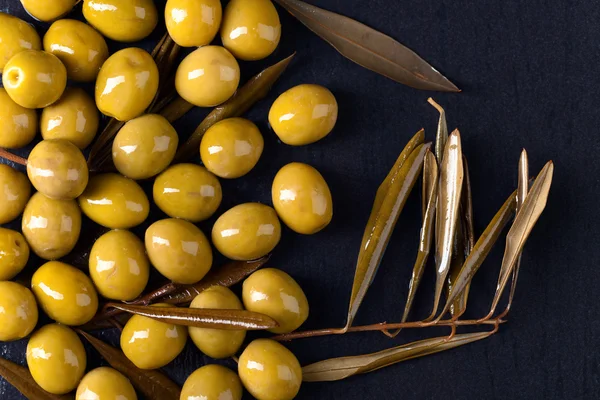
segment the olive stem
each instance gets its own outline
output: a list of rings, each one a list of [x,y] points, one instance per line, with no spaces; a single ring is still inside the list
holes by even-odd
[[[10,152],[3,148],[0,148],[0,157],[12,162],[24,166],[28,165],[27,164],[27,160],[24,158],[16,155]]]

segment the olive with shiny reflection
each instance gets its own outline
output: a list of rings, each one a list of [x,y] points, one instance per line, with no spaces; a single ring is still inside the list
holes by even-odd
[[[0,88],[0,121],[3,121],[0,125],[0,147],[11,149],[20,148],[25,146],[32,142],[36,134],[38,117],[35,110],[23,107],[13,101],[4,88]]]
[[[210,364],[202,367],[193,372],[186,380],[182,388],[180,400],[191,400],[195,399],[210,400],[242,400],[243,389],[239,378],[236,373],[223,366],[215,364]]]
[[[20,0],[25,10],[34,18],[41,21],[49,22],[64,16],[72,10],[78,1],[76,0],[54,0],[50,1],[44,0]]]
[[[122,374],[113,368],[101,367],[88,372],[83,378],[79,384],[76,391],[75,400],[137,400],[137,395],[130,381]]]
[[[157,24],[158,20],[158,15],[156,7],[153,0],[84,0],[83,7],[83,14],[88,23],[90,24],[108,38],[122,42],[133,42],[141,40],[148,36],[153,31]]]
[[[21,272],[27,263],[30,253],[29,246],[21,233],[7,228],[0,228],[0,281],[10,280],[11,279]]]
[[[17,283],[8,281],[1,281],[0,284],[0,314],[0,342],[4,342],[18,340],[24,338],[32,332],[36,325],[38,320],[38,310],[36,301],[33,295],[29,289]]]
[[[30,49],[37,50],[41,50],[41,42],[40,37],[33,26],[21,19],[5,13],[0,12],[0,72],[1,74],[7,62],[17,53],[21,51]]]
[[[186,47],[198,47],[210,44],[218,32],[221,23],[222,13],[222,8],[220,0],[168,0],[165,9],[165,18],[166,26],[170,36],[179,46]]]
[[[0,164],[0,188],[4,188],[0,192],[0,204],[3,204],[0,208],[0,224],[5,224],[15,219],[22,214],[31,195],[31,185],[26,175],[10,166],[5,164]]]

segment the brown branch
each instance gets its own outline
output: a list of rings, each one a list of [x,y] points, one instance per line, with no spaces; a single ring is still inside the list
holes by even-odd
[[[24,166],[28,165],[27,164],[27,160],[24,158],[16,155],[10,152],[3,148],[0,148],[0,157],[12,162]]]

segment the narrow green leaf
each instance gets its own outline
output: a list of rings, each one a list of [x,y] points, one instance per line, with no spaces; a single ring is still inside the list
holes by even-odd
[[[35,382],[28,369],[22,366],[0,357],[0,375],[10,384],[26,397],[31,400],[67,400],[75,398],[71,395],[57,395],[46,392]]]
[[[428,98],[428,102],[440,113],[436,135],[435,146],[435,155],[437,159],[438,163],[441,163],[446,142],[449,136],[446,118],[445,114],[445,110],[436,102],[432,98]]]
[[[468,257],[472,250],[475,244],[474,220],[473,213],[473,207],[471,183],[467,160],[463,154],[463,163],[464,175],[463,190],[461,196],[461,206],[465,238],[464,242],[465,246],[464,252],[466,257]]]
[[[176,94],[167,104],[157,104],[156,108],[160,115],[164,116],[169,122],[173,122],[179,119],[195,106],[182,98]]]

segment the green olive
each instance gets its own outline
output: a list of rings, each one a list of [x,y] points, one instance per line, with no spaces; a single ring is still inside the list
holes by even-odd
[[[81,209],[86,216],[95,222],[110,229],[128,229],[143,223],[149,214],[149,201],[143,190],[135,181],[113,173],[94,175],[90,180],[86,189],[78,199]]]
[[[192,373],[185,382],[182,389],[180,400],[242,400],[243,389],[239,378],[236,373],[223,366],[212,364],[203,366]]]
[[[110,56],[102,66],[97,78],[95,88],[95,97],[97,106],[102,113],[121,121],[127,121],[139,116],[150,105],[158,90],[159,77],[157,65],[151,55],[142,49],[130,47],[119,51]]]
[[[30,290],[23,286],[17,283],[3,280],[0,284],[0,316],[0,341],[4,342],[9,341],[18,340],[24,338],[32,332],[36,325],[38,320],[38,310],[36,301]]]
[[[59,18],[69,13],[73,9],[77,2],[77,0],[53,0],[49,2],[46,0],[20,0],[25,10],[34,18],[41,21],[49,22]]]
[[[22,232],[34,253],[40,257],[49,260],[61,258],[71,252],[78,240],[81,228],[81,211],[74,200],[61,200],[51,199],[38,192],[31,197],[25,208],[22,221]]]
[[[167,29],[171,37],[179,46],[186,47],[198,47],[210,44],[218,32],[221,23],[222,13],[222,8],[220,0],[168,0],[166,4],[165,13],[165,20]]]
[[[17,52],[29,49],[41,50],[41,42],[40,37],[33,26],[19,18],[5,13],[0,12],[0,72],[1,74],[5,65]]]
[[[10,280],[20,273],[26,265],[30,254],[29,246],[21,233],[10,229],[0,228],[0,281]]]
[[[233,260],[252,260],[264,256],[273,250],[280,240],[281,234],[281,227],[274,208],[258,203],[245,203],[232,208],[219,217],[212,228],[212,240],[214,245],[221,254]]]
[[[0,147],[12,149],[24,147],[34,140],[37,130],[38,117],[35,110],[22,107],[12,100],[4,88],[0,88],[0,121],[3,121],[0,125]]]
[[[246,336],[246,331],[242,330],[226,330],[203,328],[189,327],[189,334],[198,349],[208,356],[216,359],[229,357],[235,355],[241,346]],[[222,286],[213,286],[203,291],[195,297],[189,308],[228,309],[242,309],[242,304],[236,295],[229,288]]]
[[[32,184],[38,191],[51,198],[60,199],[73,199],[81,195],[88,183],[89,174],[86,160],[81,151],[72,143],[63,139],[50,139],[39,142],[30,153],[27,163],[27,174]]]
[[[88,372],[83,378],[79,384],[76,391],[75,400],[137,400],[137,395],[130,381],[121,373],[114,369],[106,367],[100,367]]]
[[[187,340],[188,333],[186,327],[162,322],[146,317],[138,315],[133,315],[126,324],[122,331],[120,339],[121,348],[126,357],[136,365],[139,369],[155,369],[163,367],[175,359],[183,350]],[[155,304],[154,307],[173,307],[168,304]]]
[[[292,88],[280,95],[275,101],[270,109],[268,118],[270,125],[281,141],[289,145],[298,146],[314,143],[328,135],[336,124],[338,112],[338,105],[334,96],[327,88],[312,84],[304,84]]]
[[[296,396],[300,388],[302,380],[302,370],[298,361],[292,352],[279,343],[269,339],[257,339],[250,343],[239,358],[238,367],[238,373],[245,388],[258,400],[291,400]]]
[[[50,324],[41,328],[32,335],[28,342],[26,354],[28,368],[35,382],[46,391],[55,394],[65,394],[75,389],[85,372],[87,359],[84,347],[76,333],[66,326],[57,324]]]
[[[178,219],[164,219],[153,223],[145,232],[145,245],[150,261],[161,274],[176,283],[187,284],[195,283],[201,280],[211,268],[213,259],[211,248],[207,238],[201,230],[190,222]]]
[[[153,0],[84,0],[83,7],[83,14],[88,23],[90,24],[108,38],[122,42],[133,42],[141,40],[149,36],[156,26],[158,21],[158,13]]]
[[[209,171],[222,178],[238,178],[248,173],[257,163],[262,153],[264,146],[264,140],[256,125],[250,121],[242,118],[231,118],[220,121],[208,129],[202,139],[200,146],[200,153],[203,163]]]
[[[3,204],[0,208],[0,224],[5,224],[15,219],[22,214],[31,195],[31,186],[26,175],[5,164],[0,164],[0,188],[4,188],[0,192],[0,204]]]
[[[115,166],[120,173],[132,179],[145,179],[155,176],[169,166],[175,155],[178,144],[178,134],[165,117],[157,114],[146,114],[129,121],[121,128],[114,139],[112,149],[112,158]]]
[[[98,299],[96,291],[89,277],[73,266],[57,261],[49,261],[41,266],[33,275],[31,285],[39,304],[48,316],[57,322],[67,325],[82,325],[90,321],[96,313],[98,306]]]
[[[113,230],[106,233],[96,240],[89,255],[89,265],[90,275],[99,293],[106,298],[111,299],[125,301],[133,300],[141,294],[147,285],[149,274],[149,262],[145,252],[144,245],[140,239],[131,232],[124,230]]]

